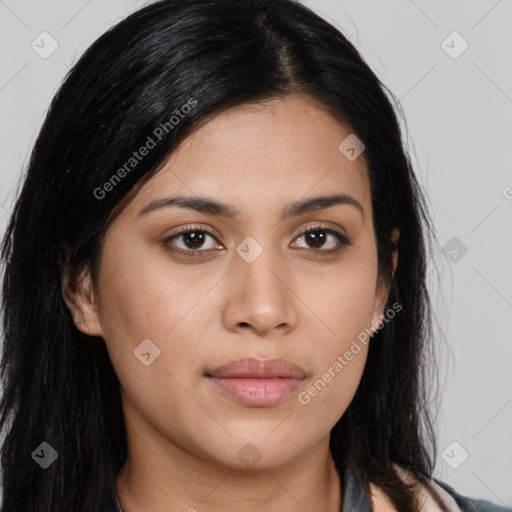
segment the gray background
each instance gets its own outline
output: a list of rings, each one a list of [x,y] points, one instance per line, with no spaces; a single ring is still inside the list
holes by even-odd
[[[509,330],[512,319],[512,140],[512,68],[509,63],[512,46],[512,4],[511,0],[461,1],[404,0],[384,1],[313,0],[304,2],[341,29],[381,79],[400,100],[408,128],[405,137],[411,157],[428,197],[436,229],[437,244],[431,267],[430,283],[435,305],[441,361],[442,402],[438,418],[439,455],[435,474],[461,493],[512,506],[512,337]],[[71,65],[101,33],[146,2],[131,0],[50,0],[0,0],[0,113],[0,235],[4,231],[20,175],[24,167],[50,101]],[[44,60],[30,46],[46,30],[60,45],[53,54]],[[468,50],[457,56],[466,40]],[[462,36],[448,36],[455,31]]]

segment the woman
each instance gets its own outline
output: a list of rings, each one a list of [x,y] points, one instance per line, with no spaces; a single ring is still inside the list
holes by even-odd
[[[341,33],[305,7],[288,0],[164,0],[139,10],[100,37],[72,69],[53,101],[35,146],[1,249],[5,268],[3,292],[4,334],[2,411],[3,512],[22,511],[263,510],[381,511],[488,510],[500,509],[462,496],[432,476],[436,454],[433,426],[426,405],[432,346],[429,297],[425,282],[429,223],[424,202],[402,142],[395,113],[381,83]]]

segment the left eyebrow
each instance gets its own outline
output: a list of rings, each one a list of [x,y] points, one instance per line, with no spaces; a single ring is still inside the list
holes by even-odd
[[[149,203],[141,209],[137,216],[147,215],[150,212],[163,208],[175,206],[192,210],[211,215],[233,219],[239,216],[241,212],[237,207],[206,197],[174,195],[164,198],[155,200]],[[328,196],[321,196],[310,198],[292,203],[286,206],[281,212],[281,219],[297,216],[313,211],[324,210],[337,205],[350,205],[358,209],[364,220],[364,210],[360,203],[352,197],[346,194],[335,194]]]
[[[354,198],[346,194],[334,194],[336,195],[314,197],[293,203],[284,209],[281,214],[281,219],[297,216],[311,211],[327,209],[337,205],[344,205],[342,204],[350,205],[358,209],[363,219],[364,219],[364,210],[361,204]]]

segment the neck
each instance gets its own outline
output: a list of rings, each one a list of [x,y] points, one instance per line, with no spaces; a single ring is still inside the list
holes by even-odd
[[[306,452],[284,465],[265,468],[240,469],[226,466],[214,460],[192,453],[168,439],[156,436],[154,430],[135,427],[127,423],[128,457],[117,479],[117,490],[124,512],[140,512],[144,511],[165,512],[180,510],[191,512],[238,512],[242,510],[249,512],[276,512],[284,510],[288,512],[340,512],[342,500],[340,480],[329,449],[329,435],[324,438]]]

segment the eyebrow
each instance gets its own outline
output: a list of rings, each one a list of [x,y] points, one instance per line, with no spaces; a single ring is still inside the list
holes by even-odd
[[[149,203],[141,209],[137,216],[142,216],[154,211],[164,208],[175,206],[189,209],[203,213],[216,216],[233,219],[239,216],[241,212],[238,208],[207,197],[174,195],[164,198],[155,200]],[[286,206],[281,212],[281,220],[313,211],[328,209],[336,205],[350,205],[358,209],[364,220],[364,209],[358,201],[349,195],[343,194],[334,194],[334,195],[314,197],[295,202]]]

